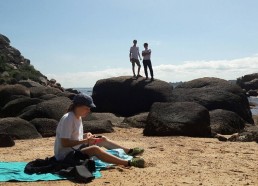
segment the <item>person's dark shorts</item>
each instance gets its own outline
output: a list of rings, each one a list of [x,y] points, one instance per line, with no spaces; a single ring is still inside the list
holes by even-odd
[[[142,67],[141,66],[139,59],[136,59],[132,58],[131,61],[132,65],[138,64],[137,65],[138,67]]]

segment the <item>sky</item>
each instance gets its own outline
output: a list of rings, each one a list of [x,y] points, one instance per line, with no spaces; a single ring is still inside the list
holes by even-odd
[[[11,41],[11,45],[20,50],[25,57],[31,60],[32,65],[50,78],[54,78],[65,87],[93,87],[97,80],[110,77],[124,75],[132,75],[129,57],[129,50],[133,40],[137,38],[139,49],[143,51],[143,43],[148,42],[152,52],[152,62],[155,78],[170,82],[186,81],[202,77],[217,77],[225,79],[235,79],[246,74],[258,71],[258,0],[147,0],[12,0],[0,0],[0,33],[6,35]],[[143,68],[140,73],[144,75]]]

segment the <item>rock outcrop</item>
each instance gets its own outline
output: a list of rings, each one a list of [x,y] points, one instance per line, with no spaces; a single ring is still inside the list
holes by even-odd
[[[58,122],[59,121],[53,120],[55,119],[41,118],[36,118],[30,121],[30,123],[34,125],[37,130],[42,136],[43,137],[52,137],[56,135],[56,130]]]
[[[7,134],[0,134],[0,147],[11,147],[15,145],[15,143],[11,136]]]
[[[107,133],[108,133],[114,132],[113,126],[111,121],[109,120],[97,120],[93,121],[83,121],[83,124],[84,132],[90,132],[94,134]]]
[[[209,112],[206,108],[202,106],[197,103],[191,102],[177,102],[173,103],[154,103],[151,108],[150,112],[147,119],[147,123],[143,131],[144,135],[149,136],[180,136],[203,137],[211,137],[210,119]]]
[[[245,93],[239,86],[229,83],[228,81],[216,78],[202,78],[186,82],[180,85],[173,90],[172,102],[195,102],[206,107],[209,111],[213,110],[220,109],[226,110],[234,112],[244,119],[248,123],[254,123],[252,117],[247,97]]]
[[[4,133],[9,135],[10,136],[14,139],[30,139],[39,138],[43,137],[41,136],[33,125],[27,121],[20,118],[16,118],[11,117],[7,118],[4,118],[0,119],[0,133]]]
[[[221,134],[226,135],[230,135],[236,133],[242,132],[245,126],[246,122],[238,115],[235,112],[219,109],[211,111],[210,112],[210,116],[211,126],[212,132]]]
[[[149,114],[148,112],[144,112],[146,113],[141,113],[134,116],[128,117],[124,119],[123,124],[125,124],[125,126],[136,128],[145,128],[147,120],[147,118]]]
[[[50,80],[39,71],[34,68],[31,64],[30,60],[25,58],[18,49],[17,49],[10,45],[10,40],[5,36],[1,34],[0,35],[0,84],[15,84],[20,81],[23,81],[20,83],[26,86],[30,83],[22,82],[24,81],[28,81],[32,80],[42,85],[56,88],[62,91],[64,91],[64,90],[61,86],[56,80],[52,79]],[[31,83],[34,84],[36,83]]]
[[[258,96],[258,73],[252,73],[254,74],[249,74],[244,76],[237,79],[237,84],[243,89],[247,91],[247,95],[250,96]]]
[[[172,87],[169,83],[159,80],[151,81],[144,78],[140,78],[136,79],[128,76],[118,77],[99,80],[95,85],[93,89],[93,98],[97,107],[96,110],[98,112],[110,112],[118,115],[125,116],[131,116],[143,112],[147,112],[150,108],[153,103],[158,102],[168,102],[172,94]]]

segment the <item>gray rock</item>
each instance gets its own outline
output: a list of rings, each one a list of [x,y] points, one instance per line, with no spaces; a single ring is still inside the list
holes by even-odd
[[[1,75],[1,77],[9,77],[10,76],[8,72],[6,71],[4,71]]]
[[[43,101],[42,100],[35,98],[23,97],[25,98],[21,98],[15,99],[9,102],[2,108],[0,112],[0,116],[5,117],[13,117],[18,116],[23,109],[31,105],[34,105],[39,103]]]
[[[218,109],[216,110],[210,111],[210,118],[211,128],[213,132],[225,135],[229,135],[243,131],[246,122],[239,116],[235,113],[234,112],[220,109]]]
[[[46,94],[39,97],[39,98],[44,100],[48,100],[58,97],[57,95],[51,94]]]
[[[44,87],[42,85],[34,81],[30,80],[21,80],[17,83],[20,84],[28,88],[35,87]]]
[[[67,88],[69,89],[65,89],[65,91],[76,94],[77,94],[81,93],[77,90],[72,88]]]
[[[0,147],[11,147],[15,145],[15,143],[13,139],[12,139],[10,135],[6,134],[0,134]]]
[[[31,97],[36,98],[40,97],[47,94],[52,94],[57,95],[57,94],[62,92],[62,91],[56,88],[48,87],[40,86],[42,87],[32,87],[29,89],[31,94]]]
[[[145,128],[147,120],[148,115],[149,113],[147,112],[145,113],[141,113],[137,115],[125,118],[123,122],[124,123],[129,126],[131,127],[138,128]]]
[[[1,34],[0,35],[0,43],[5,45],[9,46],[10,42],[10,40],[5,36]]]
[[[33,105],[29,106],[23,109],[18,116],[18,117],[23,119],[29,121],[37,117],[38,114],[36,109],[37,107],[37,105]]]
[[[10,118],[6,118],[0,119],[0,133],[5,133],[9,135],[14,139],[28,139],[41,138],[42,136],[38,133],[36,129],[32,124],[27,121],[20,118],[8,117]]]
[[[211,137],[210,119],[209,112],[206,108],[196,103],[192,102],[177,102],[173,103],[154,103],[151,108],[151,110],[148,116],[146,125],[143,132],[147,136],[176,136],[180,135],[180,136],[203,137]]]
[[[36,118],[30,121],[30,123],[31,123],[35,126],[37,130],[42,136],[43,137],[52,137],[56,135],[56,130],[58,123],[58,121],[52,119],[44,118]]]
[[[39,77],[40,82],[45,86],[47,86],[48,82],[47,78],[43,77]]]
[[[249,102],[245,93],[239,86],[229,83],[228,81],[216,78],[202,78],[183,83],[173,90],[173,95],[171,99],[172,102],[196,102],[210,110],[220,109],[227,110],[234,112],[237,114],[249,123],[253,123],[252,115],[249,106]]]
[[[240,142],[253,142],[253,141],[258,143],[258,126],[250,126],[246,127],[244,131],[240,133],[233,135],[227,140],[230,141],[235,142],[233,141]]]
[[[120,127],[121,124],[124,119],[123,117],[118,117],[115,115],[111,113],[91,113],[90,115],[85,118],[83,118],[83,121],[109,121],[107,120],[111,121],[114,126],[119,127]]]
[[[4,106],[4,105],[10,101],[12,96],[23,96],[30,97],[30,91],[25,87],[21,85],[15,84],[17,85],[1,85],[0,88],[0,107]]]
[[[94,134],[109,133],[114,132],[113,126],[111,122],[112,121],[106,120],[108,121],[99,120],[101,121],[96,120],[94,121],[83,121],[83,124],[84,132],[90,132]]]
[[[72,102],[69,98],[65,97],[58,97],[50,100],[45,101],[38,104],[35,111],[37,116],[37,118],[45,118],[54,119],[58,121],[61,119],[61,118],[67,111]]]
[[[249,90],[247,93],[248,96],[256,96],[254,97],[258,96],[258,94],[257,90]]]

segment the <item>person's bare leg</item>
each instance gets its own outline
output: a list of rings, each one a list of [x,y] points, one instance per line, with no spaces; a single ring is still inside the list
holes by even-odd
[[[111,140],[110,140],[104,136],[102,138],[102,141],[97,144],[97,145],[101,147],[105,147],[107,149],[115,149],[120,148],[124,150],[126,154],[127,153],[131,150],[130,149],[122,146]]]
[[[135,66],[133,62],[132,67],[133,75],[136,76],[135,73]]]
[[[102,149],[100,147],[93,145],[95,146],[92,146],[81,149],[81,152],[86,154],[91,157],[91,156],[95,156],[99,158],[101,160],[107,163],[111,163],[112,164],[128,166],[128,161],[126,160],[121,159],[106,152]]]

